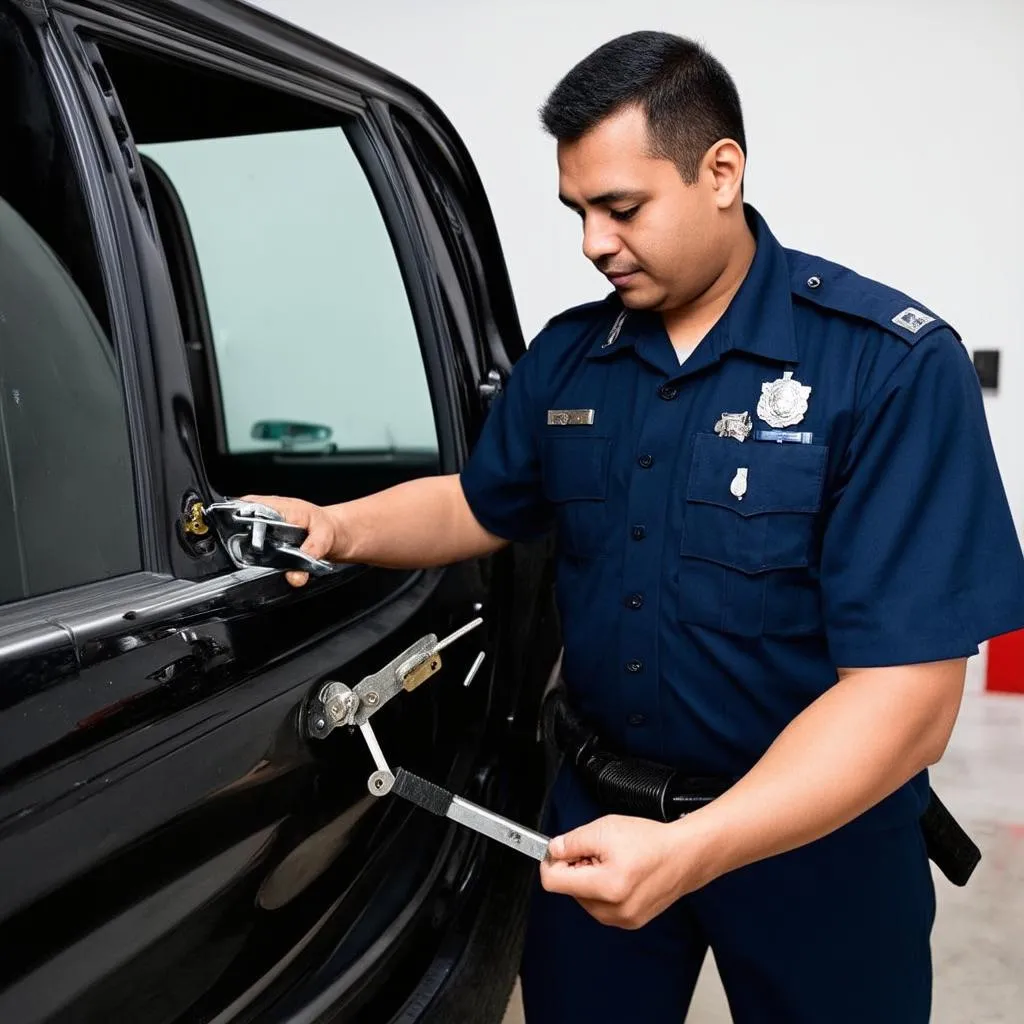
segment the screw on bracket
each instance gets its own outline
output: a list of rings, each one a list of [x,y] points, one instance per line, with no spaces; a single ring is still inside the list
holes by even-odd
[[[395,781],[394,777],[390,771],[378,770],[371,774],[368,780],[368,789],[373,796],[383,796],[388,794],[392,790]]]
[[[323,708],[323,713],[329,721],[332,728],[352,723],[352,718],[358,709],[359,705],[359,697],[342,683],[332,682],[325,685],[321,690],[319,698]]]

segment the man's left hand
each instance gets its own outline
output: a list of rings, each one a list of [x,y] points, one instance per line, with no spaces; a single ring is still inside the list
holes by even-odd
[[[707,884],[716,874],[710,868],[707,843],[698,829],[689,828],[686,819],[667,824],[634,817],[606,816],[551,841],[548,859],[541,864],[541,883],[547,891],[573,896],[598,922],[627,929],[639,929],[685,894]]]

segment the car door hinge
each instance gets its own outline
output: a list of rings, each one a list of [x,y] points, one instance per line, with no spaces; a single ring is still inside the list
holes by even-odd
[[[478,385],[478,392],[488,405],[503,391],[503,377],[499,370],[492,368],[488,373],[484,381]]]
[[[41,25],[46,24],[50,16],[50,10],[47,0],[13,0],[14,6],[22,10],[30,20],[37,25]]]

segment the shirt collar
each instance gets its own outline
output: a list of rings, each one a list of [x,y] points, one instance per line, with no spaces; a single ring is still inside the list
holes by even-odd
[[[690,372],[719,359],[729,350],[738,349],[769,360],[797,364],[798,356],[793,321],[790,272],[784,250],[772,234],[765,221],[752,206],[745,205],[744,211],[756,244],[755,254],[747,275],[723,316],[680,369],[680,373]],[[613,325],[625,308],[614,292],[607,300],[617,314],[607,330],[602,330],[588,354],[590,358],[604,358],[634,346],[651,329],[653,319],[660,323],[661,317],[645,311],[630,312],[616,331]]]

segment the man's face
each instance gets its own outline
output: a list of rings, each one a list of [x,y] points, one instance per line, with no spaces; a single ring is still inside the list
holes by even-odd
[[[583,252],[616,288],[625,306],[635,309],[672,310],[693,301],[711,286],[722,271],[726,257],[723,220],[716,198],[713,174],[702,166],[696,184],[686,185],[672,160],[650,156],[646,116],[640,108],[629,107],[609,117],[581,138],[558,145],[560,199],[583,218]]]

